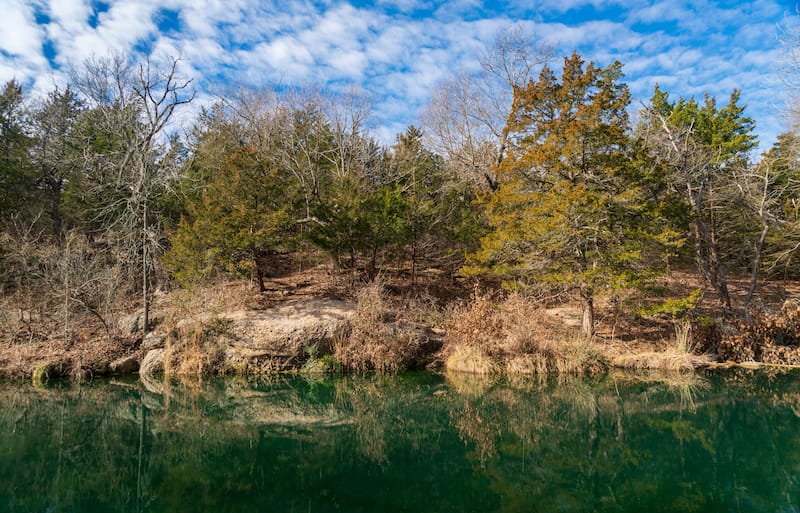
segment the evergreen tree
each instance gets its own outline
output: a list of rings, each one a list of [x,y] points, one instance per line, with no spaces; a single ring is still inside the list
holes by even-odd
[[[264,280],[269,273],[268,258],[272,252],[291,249],[294,240],[293,177],[280,162],[277,150],[269,151],[269,141],[262,141],[260,148],[240,138],[242,127],[220,110],[204,113],[204,123],[192,160],[188,165],[187,182],[183,187],[188,193],[185,204],[186,212],[170,238],[171,248],[162,259],[180,282],[186,284],[225,274],[254,276],[261,291],[265,290]]]
[[[330,254],[338,266],[356,271],[359,257],[366,257],[367,274],[373,278],[377,272],[381,252],[389,247],[400,247],[408,241],[408,228],[406,222],[408,206],[404,197],[402,184],[389,173],[390,161],[388,155],[372,140],[361,134],[345,137],[336,137],[337,143],[334,153],[340,156],[335,166],[327,166],[323,168],[320,193],[313,209],[313,222],[308,225],[307,237],[312,243]]]
[[[400,188],[405,205],[405,221],[411,264],[412,284],[415,280],[417,269],[420,260],[430,255],[432,248],[435,244],[434,235],[444,221],[441,199],[443,189],[444,167],[442,159],[425,148],[422,144],[422,131],[411,125],[403,134],[399,134],[391,156],[390,174]]]
[[[13,215],[25,210],[31,199],[31,193],[34,189],[34,178],[28,155],[30,141],[25,129],[22,87],[13,80],[7,82],[0,93],[0,223],[6,221]]]
[[[748,222],[749,214],[742,218],[742,206],[737,178],[744,175],[749,164],[749,152],[757,145],[753,120],[744,114],[745,107],[738,104],[741,92],[733,91],[726,106],[718,108],[715,98],[706,95],[701,105],[693,99],[671,102],[667,93],[656,87],[650,106],[643,113],[643,123],[638,130],[646,138],[652,155],[667,171],[666,178],[687,209],[688,216],[675,220],[682,222],[693,244],[695,260],[699,272],[718,294],[721,304],[726,311],[731,311],[731,300],[727,285],[726,266],[736,260],[750,262],[739,253],[752,245],[739,236],[751,230],[741,227],[741,221]]]
[[[78,181],[77,171],[81,166],[80,140],[77,136],[75,128],[82,111],[81,102],[69,86],[62,90],[55,87],[39,105],[34,108],[30,116],[30,123],[32,140],[31,157],[35,172],[42,209],[49,215],[52,234],[58,239],[62,238],[64,230],[64,217],[67,213],[64,204],[64,190],[70,182],[76,182],[73,186],[73,195]],[[69,220],[67,228],[74,224]]]
[[[488,270],[510,279],[533,280],[560,285],[576,292],[583,305],[582,332],[591,336],[594,328],[594,299],[596,291],[631,284],[641,269],[643,245],[651,239],[648,204],[641,188],[639,172],[632,164],[634,156],[626,109],[630,100],[627,86],[621,83],[621,64],[614,63],[602,70],[575,54],[565,59],[561,80],[546,66],[538,78],[516,90],[508,127],[511,142],[507,156],[497,169],[499,188],[485,202],[491,232],[482,239],[482,249],[473,255],[473,270]]]

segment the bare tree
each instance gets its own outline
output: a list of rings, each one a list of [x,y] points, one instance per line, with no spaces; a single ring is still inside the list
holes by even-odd
[[[178,71],[181,58],[172,58],[164,67],[153,64],[149,57],[134,67],[127,57],[118,54],[104,59],[93,58],[86,61],[82,68],[74,72],[72,78],[78,89],[87,99],[97,122],[96,130],[111,140],[104,148],[98,148],[87,141],[84,152],[87,167],[98,169],[105,177],[95,184],[103,199],[95,213],[107,234],[114,239],[130,264],[139,266],[143,309],[142,331],[146,334],[149,324],[151,278],[160,248],[159,222],[150,207],[158,195],[168,192],[180,174],[171,150],[171,141],[166,132],[175,110],[193,100],[195,95],[190,80],[181,78]]]
[[[731,310],[731,301],[721,255],[715,213],[713,167],[709,164],[715,161],[715,156],[694,138],[692,127],[677,127],[670,124],[663,114],[651,109],[645,112],[650,118],[649,131],[645,135],[648,144],[657,160],[666,165],[672,171],[671,178],[672,186],[684,199],[691,211],[691,232],[697,268],[706,282],[710,284],[718,294],[721,303],[726,312]]]
[[[479,57],[481,69],[478,73],[460,72],[442,82],[434,92],[422,116],[427,145],[446,158],[458,174],[492,190],[497,187],[496,179],[491,169],[504,159],[507,144],[506,119],[510,112],[514,88],[523,87],[552,56],[552,49],[539,41],[534,34],[521,25],[512,25],[498,32],[492,45],[487,46]]]
[[[800,123],[800,25],[797,21],[800,16],[795,16],[782,28],[779,34],[779,38],[783,47],[783,65],[781,71],[781,76],[788,89],[787,107],[789,120],[792,127],[797,128]]]

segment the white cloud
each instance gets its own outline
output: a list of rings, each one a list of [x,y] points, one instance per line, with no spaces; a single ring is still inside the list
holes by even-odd
[[[667,21],[677,21],[689,16],[687,10],[679,2],[663,0],[657,3],[639,8],[632,11],[629,20],[634,22],[653,23],[659,23]]]
[[[74,34],[83,31],[92,12],[89,2],[84,0],[50,0],[47,6],[48,13],[51,18],[51,23],[47,25],[48,33],[51,38],[56,39],[63,34]]]
[[[605,65],[618,58],[622,63],[634,94],[648,98],[656,81],[676,96],[698,95],[705,91],[724,95],[734,86],[743,88],[743,98],[761,122],[779,108],[775,99],[784,94],[780,82],[770,81],[780,56],[774,27],[796,19],[778,0],[752,0],[742,3],[701,0],[544,0],[540,2],[508,0],[491,15],[492,3],[476,1],[382,0],[356,6],[348,0],[297,0],[109,0],[109,10],[98,15],[96,28],[89,25],[93,4],[88,0],[0,0],[0,80],[15,77],[42,91],[55,80],[63,80],[64,64],[77,64],[92,54],[103,56],[110,51],[149,47],[157,55],[184,57],[183,73],[195,76],[200,91],[219,80],[258,85],[332,84],[337,90],[353,83],[373,93],[376,130],[383,136],[416,121],[416,115],[438,81],[461,70],[475,71],[479,68],[478,55],[485,44],[492,42],[499,28],[520,22],[565,54],[577,49],[586,59]],[[157,20],[165,9],[176,11],[180,30],[159,35]],[[42,50],[47,43],[56,53],[55,63],[48,63]],[[49,24],[36,25],[34,8],[49,16]],[[560,59],[555,59],[552,67],[560,68]]]
[[[180,20],[185,24],[187,32],[195,37],[213,37],[220,34],[219,26],[235,25],[247,22],[245,11],[248,5],[246,1],[242,0],[171,0],[170,7],[180,10]]]
[[[0,5],[0,35],[0,51],[7,53],[38,64],[43,64],[45,60],[42,54],[42,46],[44,42],[44,30],[35,21],[33,6],[31,3],[20,0],[4,0]]]

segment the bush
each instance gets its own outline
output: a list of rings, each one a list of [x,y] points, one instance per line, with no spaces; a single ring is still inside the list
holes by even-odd
[[[597,352],[593,350],[591,340],[584,337],[566,332],[545,314],[539,307],[517,294],[513,294],[501,301],[495,301],[491,295],[475,293],[468,304],[456,310],[447,324],[447,334],[445,340],[445,365],[448,370],[484,374],[503,372],[511,374],[590,373],[603,370],[605,365]]]
[[[800,363],[800,305],[786,301],[778,313],[772,314],[761,312],[755,314],[748,320],[737,322],[729,332],[722,336],[717,349],[718,355],[725,360],[737,362],[758,361],[775,364],[787,364],[796,365]]]
[[[357,308],[351,320],[351,330],[349,336],[336,341],[334,345],[334,357],[341,365],[343,370],[359,372],[372,371],[395,373],[414,367],[421,357],[422,343],[413,333],[400,329],[395,321],[395,315],[389,305],[382,281],[378,278],[361,289],[357,294]]]

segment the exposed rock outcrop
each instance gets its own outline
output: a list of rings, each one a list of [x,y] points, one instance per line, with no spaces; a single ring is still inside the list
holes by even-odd
[[[162,373],[164,370],[164,362],[167,350],[162,348],[160,349],[154,349],[147,352],[142,361],[139,370],[139,374],[144,375]]]
[[[257,373],[274,372],[300,368],[310,355],[329,353],[336,338],[346,336],[355,307],[353,303],[330,299],[293,300],[267,310],[248,310],[229,312],[192,321],[182,321],[177,325],[178,341],[173,348],[177,355],[190,355],[199,351],[207,357],[216,353],[226,371]]]
[[[135,373],[135,372],[139,371],[140,365],[139,359],[137,355],[129,355],[117,359],[110,363],[109,368],[110,372],[114,374],[126,375]]]
[[[162,333],[151,332],[143,338],[141,345],[141,349],[147,350],[158,349],[163,348],[165,343],[166,335]]]

